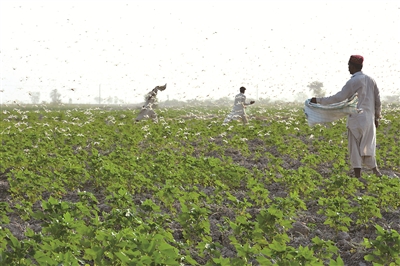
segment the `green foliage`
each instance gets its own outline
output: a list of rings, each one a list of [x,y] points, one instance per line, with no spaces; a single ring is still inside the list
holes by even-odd
[[[397,211],[400,206],[400,183],[398,179],[364,174],[367,186],[347,175],[348,167],[344,120],[325,126],[308,127],[301,108],[276,107],[272,108],[254,107],[247,112],[252,119],[247,127],[235,122],[221,127],[222,120],[229,110],[196,108],[159,109],[159,124],[148,121],[132,123],[138,110],[67,109],[52,110],[43,107],[31,110],[5,109],[0,113],[0,175],[3,200],[0,204],[0,265],[241,265],[345,265],[334,242],[315,237],[306,245],[293,245],[290,230],[294,221],[302,217],[308,206],[318,210],[320,217],[334,232],[347,231],[350,225],[376,226],[378,237],[374,240],[364,240],[369,253],[364,259],[377,264],[399,264],[398,231],[381,229],[378,225],[382,211]],[[384,110],[385,119],[377,132],[377,160],[382,169],[398,171],[400,154],[398,110]],[[40,225],[34,228],[27,226],[20,235],[13,234],[10,224],[16,220],[27,224]],[[202,117],[213,114],[214,118],[185,120],[181,117],[189,113]],[[223,251],[228,245],[233,253],[228,257]]]
[[[376,217],[377,218],[382,218],[382,216],[380,210],[377,205],[378,200],[374,197],[366,195],[362,196],[360,196],[355,199],[358,204],[359,204],[358,208],[355,209],[358,216],[358,218],[356,222],[356,224],[360,224],[368,226],[369,221]]]
[[[210,231],[210,227],[208,219],[207,219],[209,211],[206,208],[200,207],[195,204],[191,203],[190,205],[186,205],[182,199],[180,203],[181,205],[181,211],[177,218],[177,220],[183,228],[183,235],[188,243],[193,243],[191,242],[197,243],[203,240],[207,242],[211,242],[211,238],[209,237]]]
[[[370,250],[369,254],[364,256],[365,260],[372,262],[376,265],[400,265],[400,234],[396,230],[390,229],[385,229],[378,225],[375,225],[377,236],[375,240],[370,240],[364,237],[364,246]]]
[[[318,200],[318,204],[324,207],[318,213],[326,215],[326,218],[324,224],[328,225],[335,230],[336,234],[340,231],[348,231],[348,227],[353,220],[347,214],[352,213],[353,209],[350,205],[348,200],[343,197],[336,196],[332,198],[322,198]]]
[[[316,258],[318,258],[318,261],[323,261],[326,259],[332,258],[333,256],[338,254],[338,248],[336,247],[334,242],[330,240],[326,241],[321,239],[317,236],[312,239],[312,244],[311,249],[312,249],[314,253]]]

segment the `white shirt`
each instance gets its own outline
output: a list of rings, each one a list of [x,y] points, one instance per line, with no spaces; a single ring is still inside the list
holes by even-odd
[[[240,110],[244,110],[245,106],[251,105],[249,104],[251,103],[246,103],[246,96],[242,93],[240,93],[235,96],[234,104],[233,109],[233,110],[237,111]]]

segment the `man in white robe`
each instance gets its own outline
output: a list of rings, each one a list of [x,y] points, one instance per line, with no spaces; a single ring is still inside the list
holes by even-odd
[[[137,122],[144,119],[149,119],[151,118],[156,123],[158,122],[158,118],[157,115],[152,108],[156,101],[156,97],[159,90],[162,91],[166,89],[166,84],[163,86],[157,86],[145,96],[146,101],[136,119],[134,120]]]
[[[227,124],[228,123],[232,120],[241,118],[243,123],[243,124],[247,124],[248,122],[247,116],[245,110],[246,106],[251,105],[255,103],[255,101],[250,101],[250,103],[246,103],[246,96],[244,95],[246,88],[244,87],[240,87],[240,93],[235,96],[234,105],[231,112],[225,119],[223,123],[223,124]]]
[[[326,105],[343,101],[351,97],[352,95],[357,94],[358,100],[357,109],[360,109],[360,113],[350,114],[347,120],[348,136],[348,146],[351,164],[357,178],[361,178],[361,169],[363,165],[372,169],[374,174],[378,176],[383,176],[378,169],[375,156],[376,150],[376,129],[379,125],[379,120],[381,117],[381,108],[380,93],[375,80],[362,72],[364,58],[359,55],[351,55],[348,65],[349,71],[352,76],[342,89],[341,91],[330,97],[318,98],[312,98],[310,102]]]

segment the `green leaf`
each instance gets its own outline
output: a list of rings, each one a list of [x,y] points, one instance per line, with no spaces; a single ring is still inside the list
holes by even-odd
[[[264,257],[257,257],[257,259],[256,259],[259,264],[262,265],[266,266],[270,266],[274,265],[271,261],[271,260]],[[228,263],[227,266],[229,265]]]
[[[335,260],[330,260],[329,266],[344,266],[344,263],[340,256]]]
[[[131,260],[125,253],[121,251],[122,252],[118,252],[114,253],[121,261],[121,262],[126,263],[130,262]]]
[[[149,256],[143,256],[140,258],[140,262],[145,264],[146,265],[150,265],[152,263],[153,259]]]
[[[282,252],[286,250],[286,245],[284,243],[280,243],[274,240],[273,243],[268,245],[270,249],[271,248],[273,250],[280,252]]]
[[[10,240],[12,244],[11,246],[14,250],[22,248],[21,247],[21,245],[19,240],[10,233],[8,234],[7,235],[8,239]]]
[[[374,261],[376,259],[375,255],[371,254],[367,254],[369,255],[365,255],[364,258],[366,261]]]
[[[37,262],[41,265],[56,265],[59,263],[53,259],[45,253],[39,250],[38,249],[35,253],[34,257]]]

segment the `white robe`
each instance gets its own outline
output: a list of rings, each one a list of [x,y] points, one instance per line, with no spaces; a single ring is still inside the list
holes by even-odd
[[[324,105],[340,102],[349,98],[357,92],[358,98],[357,108],[361,112],[348,115],[347,125],[349,136],[349,144],[350,160],[353,168],[361,168],[363,163],[372,168],[376,167],[375,153],[376,151],[376,130],[374,120],[381,117],[381,108],[380,93],[378,88],[374,79],[366,75],[361,70],[353,75],[350,80],[346,83],[342,90],[333,96],[321,98],[317,98],[317,103]]]

